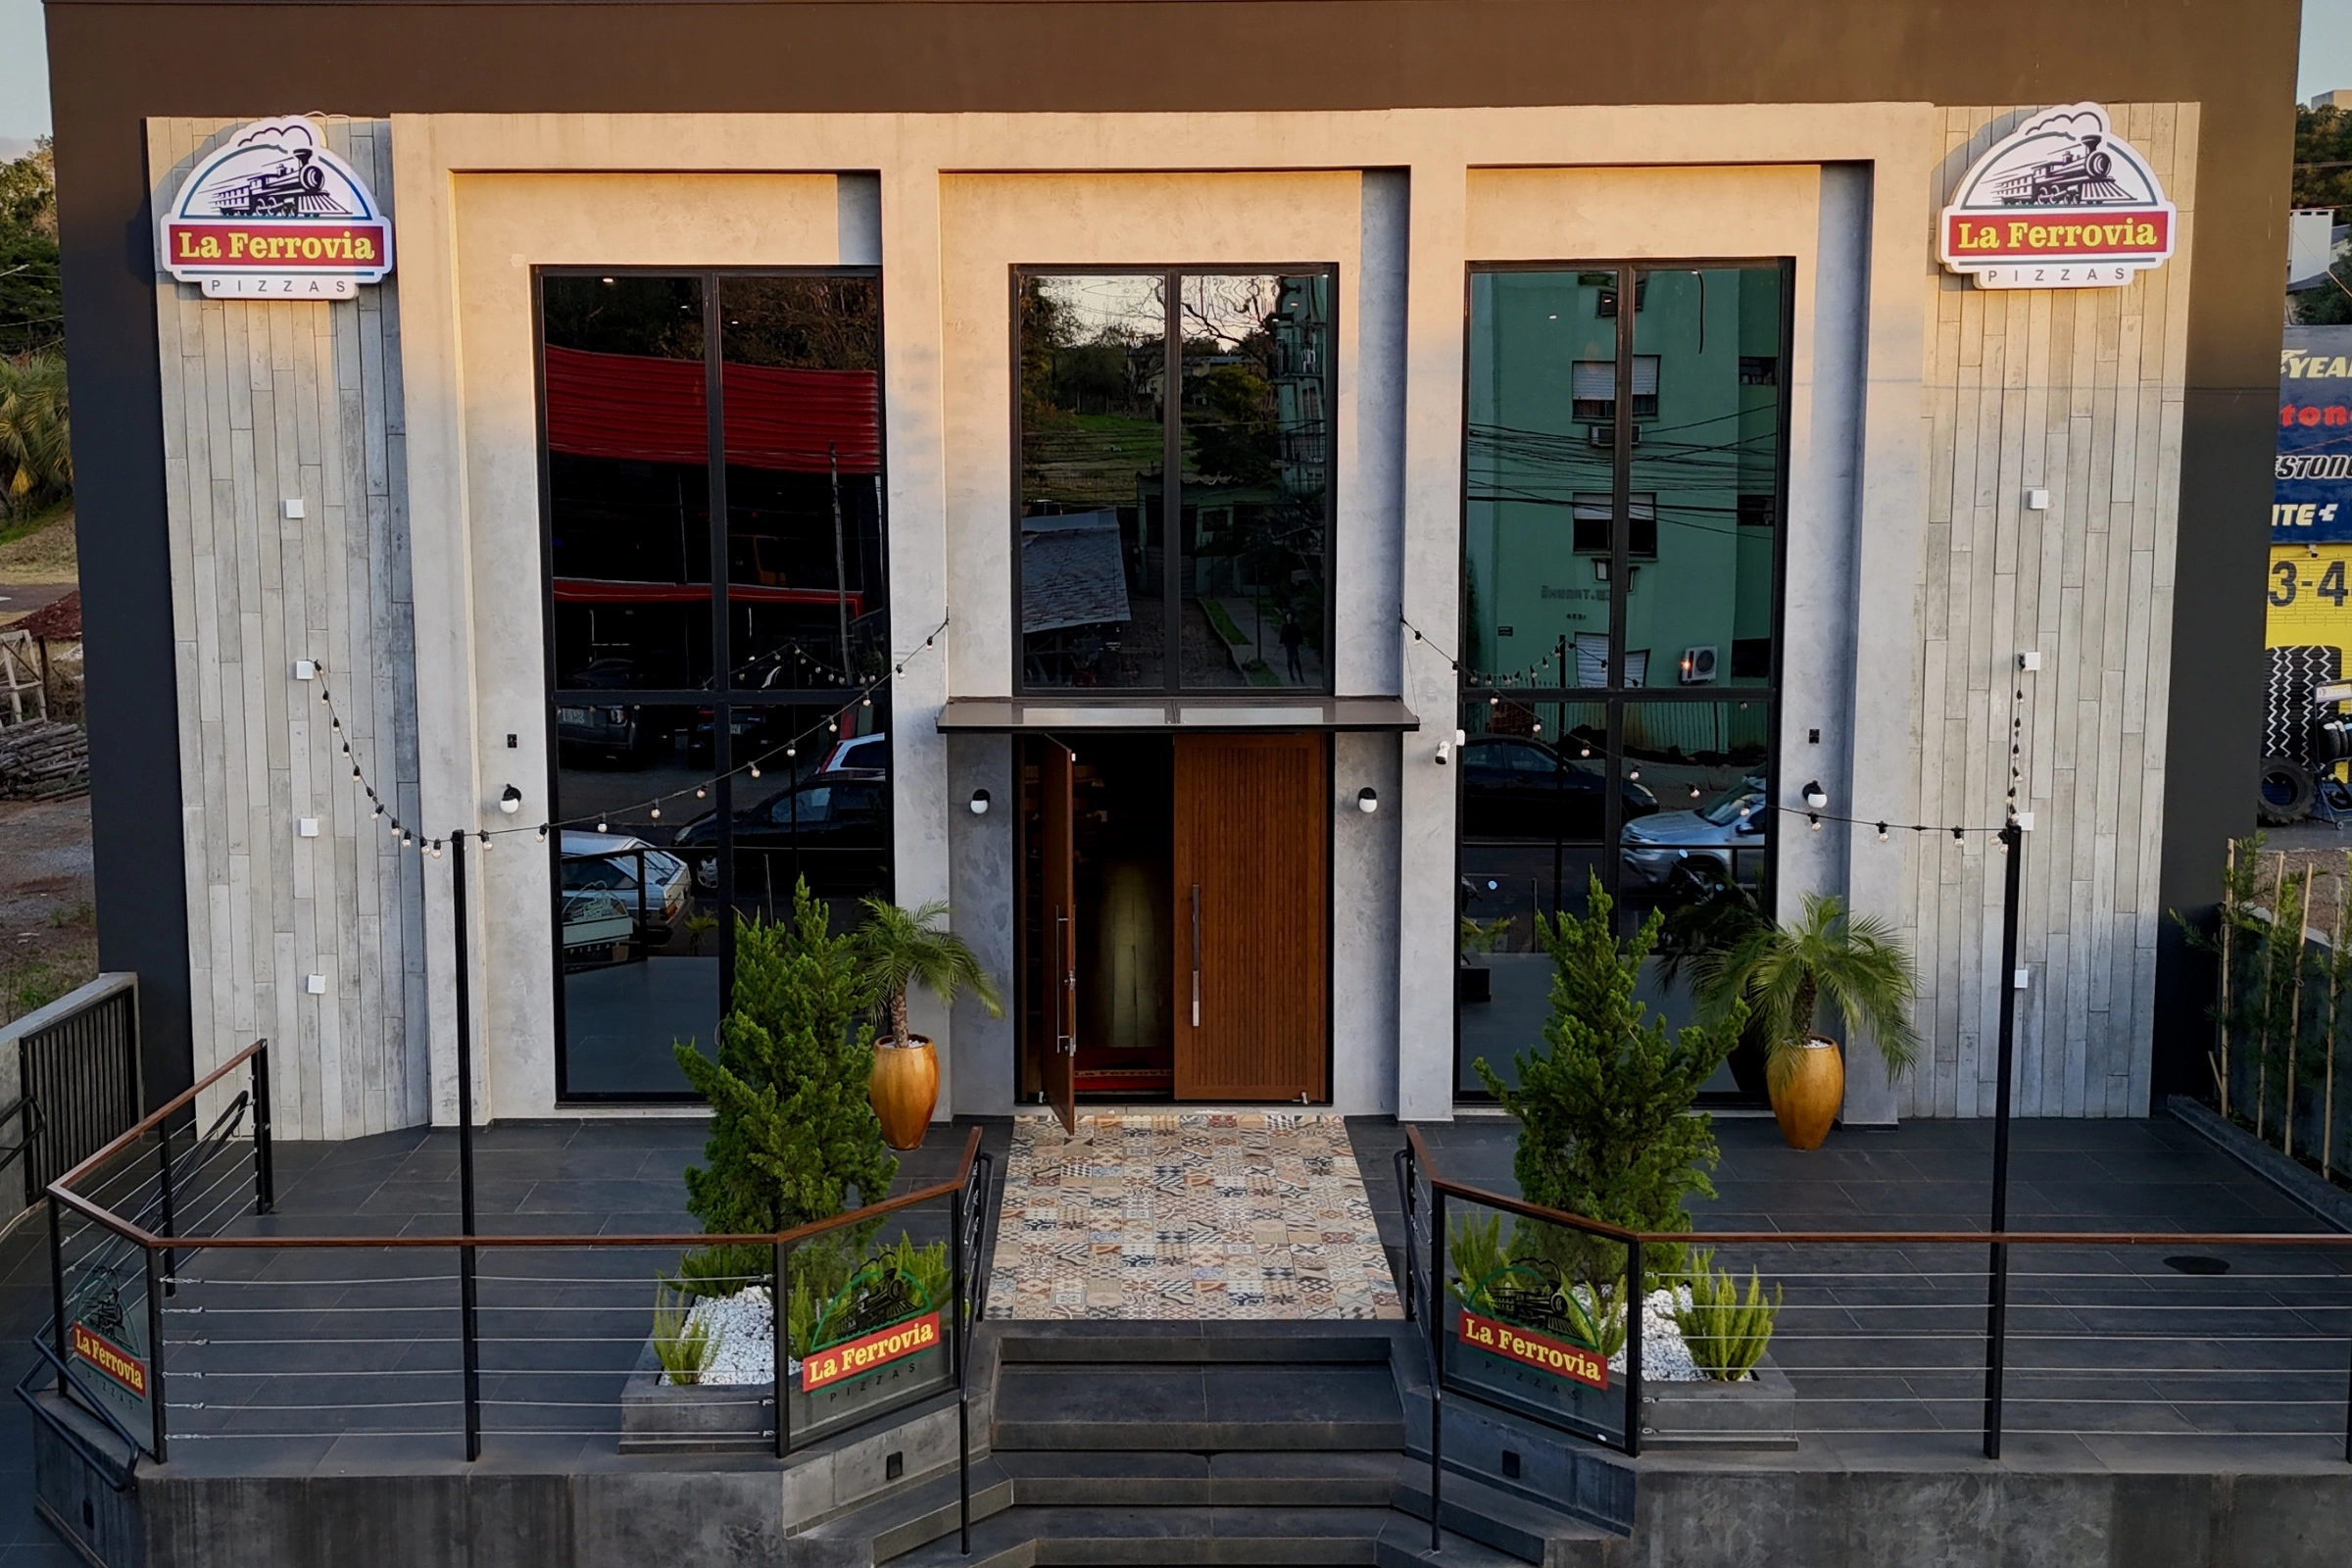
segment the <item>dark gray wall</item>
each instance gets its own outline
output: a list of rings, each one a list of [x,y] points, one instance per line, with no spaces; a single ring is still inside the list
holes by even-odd
[[[2218,896],[2224,838],[2249,829],[2264,676],[2262,588],[2298,24],[2296,0],[2116,0],[2091,8],[2013,0],[1690,0],[1667,7],[1537,0],[966,0],[966,4],[845,3],[176,3],[49,0],[48,15],[85,581],[102,962],[140,971],[150,1008],[150,1093],[170,1094],[190,1075],[175,725],[143,118],[150,116],[466,111],[620,112],[1283,109],[1542,104],[1904,100],[1994,106],[2077,101],[2198,101],[2202,106],[2186,408],[2177,611],[2162,895],[2168,906],[2199,913]],[[2159,975],[2157,1091],[2194,1086],[2206,1038],[2204,980],[2170,934]]]

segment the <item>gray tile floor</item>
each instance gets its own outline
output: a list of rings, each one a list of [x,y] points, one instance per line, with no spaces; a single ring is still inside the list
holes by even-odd
[[[2164,1464],[2222,1446],[2236,1464],[2253,1454],[2283,1461],[2341,1460],[2352,1308],[2352,1250],[2152,1245],[2017,1248],[2011,1263],[2005,1451],[2095,1465]],[[1987,1253],[1982,1246],[1722,1246],[1715,1262],[1788,1292],[1771,1353],[1797,1388],[1807,1444],[1833,1454],[1859,1450],[1964,1456],[1981,1441]],[[1690,1203],[1698,1231],[1986,1230],[1991,1130],[1985,1122],[1915,1122],[1890,1131],[1841,1130],[1819,1152],[1788,1150],[1770,1119],[1718,1118],[1717,1199]],[[2319,1223],[2175,1120],[2026,1122],[2014,1127],[2010,1209],[2012,1230],[2164,1233],[2312,1233]],[[1434,1160],[1450,1179],[1511,1195],[1516,1126],[1504,1118],[1423,1127]],[[1399,1248],[1403,1228],[1388,1157],[1402,1141],[1393,1124],[1368,1119],[1352,1125],[1385,1243]],[[2183,1273],[2166,1259],[2210,1258],[2229,1265],[2227,1274]]]
[[[196,1250],[178,1255],[176,1291],[166,1307],[164,1376],[174,1463],[199,1469],[296,1470],[442,1459],[462,1452],[462,1373],[457,1250],[438,1248]],[[478,1265],[478,1332],[485,1456],[536,1463],[569,1463],[613,1453],[621,1386],[644,1352],[658,1274],[677,1267],[678,1247],[485,1250]],[[685,1210],[682,1171],[700,1161],[709,1123],[680,1118],[504,1124],[476,1135],[476,1223],[481,1234],[582,1236],[693,1234],[701,1228]],[[460,1209],[455,1134],[414,1130],[330,1145],[277,1145],[277,1209],[268,1218],[241,1214],[225,1230],[238,1235],[423,1237],[453,1233]],[[953,1176],[969,1124],[937,1128],[921,1149],[902,1156],[895,1192],[928,1186]],[[948,1234],[944,1200],[891,1216],[877,1240],[887,1243],[902,1227],[920,1245]],[[227,1189],[244,1180],[235,1150],[220,1170]],[[1007,1129],[995,1123],[983,1135],[1002,1160]]]

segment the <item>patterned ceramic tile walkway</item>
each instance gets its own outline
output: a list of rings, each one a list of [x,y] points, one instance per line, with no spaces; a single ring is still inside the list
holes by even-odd
[[[1052,1117],[1021,1117],[1015,1125],[987,1309],[990,1319],[1357,1319],[1400,1317],[1400,1306],[1343,1117],[1267,1111],[1232,1113],[1109,1113],[1081,1117],[1078,1135],[1067,1139]]]

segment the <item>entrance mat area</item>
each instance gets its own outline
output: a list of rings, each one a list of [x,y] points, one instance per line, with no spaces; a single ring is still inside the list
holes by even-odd
[[[1401,1307],[1342,1116],[1266,1111],[1087,1115],[1072,1138],[1052,1117],[1021,1117],[1015,1123],[986,1312],[990,1319],[1362,1319],[1401,1317]]]

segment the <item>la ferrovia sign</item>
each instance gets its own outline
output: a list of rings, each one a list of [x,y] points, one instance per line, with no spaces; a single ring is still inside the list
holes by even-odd
[[[2174,251],[2177,211],[2141,156],[2111,129],[2104,108],[2085,102],[2034,115],[1971,165],[1941,216],[1938,256],[1947,269],[1973,276],[1982,288],[2115,287],[2167,261]]]
[[[351,167],[326,148],[319,126],[304,116],[292,116],[238,127],[181,182],[159,224],[160,265],[176,280],[199,284],[208,296],[332,300],[352,297],[357,285],[377,283],[392,270],[393,230],[366,183]]]

